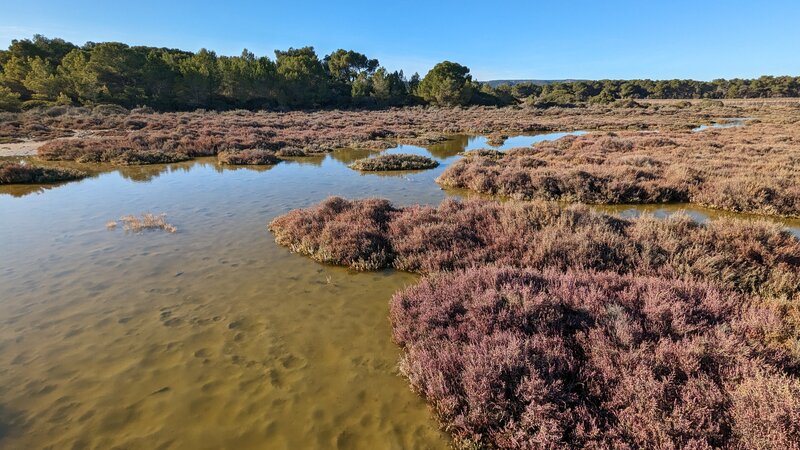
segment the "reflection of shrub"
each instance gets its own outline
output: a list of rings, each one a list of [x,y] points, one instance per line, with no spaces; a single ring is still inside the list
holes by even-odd
[[[44,167],[26,164],[0,161],[0,184],[39,184],[56,182],[74,180],[86,177],[86,173],[72,169],[66,168]]]
[[[218,154],[218,161],[223,164],[240,165],[268,165],[277,164],[280,160],[275,156],[275,152],[270,150],[256,149],[244,149],[246,150],[234,151],[223,151]]]
[[[439,163],[432,159],[421,155],[405,154],[389,154],[370,158],[366,158],[358,160],[351,164],[350,167],[356,170],[365,171],[383,171],[406,170],[419,170],[437,167]]]
[[[363,269],[389,267],[415,272],[430,273],[487,265],[543,268],[608,270],[616,272],[713,281],[725,287],[744,292],[793,297],[800,293],[800,241],[778,226],[766,223],[727,219],[701,224],[694,222],[687,216],[676,216],[663,220],[647,217],[627,220],[592,212],[586,207],[560,208],[557,204],[541,202],[510,204],[476,200],[461,202],[446,199],[438,208],[419,206],[394,208],[384,200],[347,200],[333,197],[314,207],[296,210],[275,219],[269,226],[278,243],[320,261]]]
[[[432,277],[395,295],[390,305],[394,339],[406,350],[400,369],[437,412],[444,425],[463,448],[790,448],[800,440],[800,384],[796,376],[786,372],[780,355],[762,346],[761,341],[781,319],[776,311],[752,306],[746,297],[719,290],[709,284],[578,271],[564,273],[524,269],[483,268]]]

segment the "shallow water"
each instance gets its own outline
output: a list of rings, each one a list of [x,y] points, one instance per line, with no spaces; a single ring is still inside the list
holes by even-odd
[[[717,129],[734,128],[744,126],[749,118],[727,118],[722,122],[716,122],[711,124],[707,124],[701,125],[692,129],[691,131],[696,132],[703,131],[709,129]]]
[[[322,157],[283,162],[273,167],[220,167],[211,159],[168,165],[113,169],[97,166],[94,177],[57,186],[0,187],[0,400],[0,448],[144,448],[148,449],[447,448],[449,438],[439,431],[431,412],[397,372],[398,348],[391,342],[387,303],[393,292],[416,281],[416,276],[397,272],[359,273],[319,264],[277,246],[265,226],[269,220],[292,209],[312,205],[329,196],[388,198],[397,204],[438,203],[447,196],[464,194],[440,189],[433,181],[462,151],[486,147],[484,138],[460,136],[427,149],[405,145],[387,152],[411,152],[434,157],[443,164],[429,171],[365,174],[349,169],[346,164],[376,152],[343,149]],[[106,230],[104,224],[123,215],[145,212],[166,213],[179,233],[150,232],[138,235]],[[513,148],[562,134],[510,138],[501,148]]]
[[[395,272],[359,273],[321,265],[277,246],[265,226],[269,220],[294,208],[309,206],[333,194],[351,198],[384,196],[399,204],[437,203],[449,195],[432,181],[462,151],[486,146],[484,138],[459,137],[426,150],[406,145],[389,151],[427,153],[443,163],[438,169],[413,173],[360,174],[345,165],[371,152],[344,149],[322,157],[283,162],[273,167],[219,167],[211,158],[171,165],[119,168],[94,166],[92,178],[60,185],[0,187],[0,395],[0,447],[7,448],[270,448],[447,448],[448,442],[425,405],[396,371],[399,349],[391,342],[387,303],[393,292],[417,280],[413,275]],[[151,231],[140,235],[105,229],[105,223],[130,213],[167,213],[167,220],[178,227],[176,235]],[[547,136],[511,138],[503,148],[528,145]]]

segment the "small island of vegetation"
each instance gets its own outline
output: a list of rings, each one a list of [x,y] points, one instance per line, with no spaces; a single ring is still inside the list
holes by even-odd
[[[76,180],[89,176],[84,172],[73,169],[56,167],[45,167],[29,164],[23,164],[11,161],[0,161],[0,184],[42,184]]]
[[[388,154],[375,157],[361,159],[354,162],[349,166],[353,169],[361,171],[392,171],[415,170],[423,170],[437,167],[439,163],[431,158],[420,155],[408,154]]]

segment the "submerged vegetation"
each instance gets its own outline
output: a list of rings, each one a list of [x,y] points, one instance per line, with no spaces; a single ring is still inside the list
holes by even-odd
[[[406,351],[400,367],[415,389],[431,403],[444,425],[462,448],[793,448],[800,440],[800,383],[797,354],[790,356],[772,342],[773,337],[787,332],[784,314],[748,297],[722,290],[712,284],[582,271],[560,272],[502,268],[479,268],[431,277],[395,295],[390,304],[394,339]]]
[[[8,161],[0,161],[0,185],[5,184],[40,184],[76,180],[89,176],[84,172],[73,169],[53,167],[45,167]]]
[[[161,230],[169,233],[173,233],[177,232],[177,228],[166,221],[166,214],[161,214],[143,213],[141,216],[131,215],[124,216],[117,221],[111,221],[106,224],[106,228],[111,229],[115,229],[118,223],[122,224],[124,231],[134,233],[140,233],[147,230]]]
[[[351,164],[350,167],[356,170],[365,171],[385,171],[408,170],[421,170],[434,168],[438,166],[438,162],[430,158],[424,156],[411,154],[389,154],[375,157],[360,159]]]

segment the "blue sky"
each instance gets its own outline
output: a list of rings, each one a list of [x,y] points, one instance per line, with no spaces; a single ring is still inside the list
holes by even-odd
[[[239,54],[245,47],[257,54],[273,56],[273,50],[312,44],[321,56],[338,48],[354,49],[379,60],[390,69],[404,69],[408,75],[418,70],[422,75],[437,62],[447,59],[467,65],[478,80],[517,78],[553,79],[568,78],[594,79],[611,78],[689,78],[708,80],[715,78],[752,77],[763,75],[800,75],[800,1],[547,1],[470,2],[466,1],[316,1],[296,0],[248,2],[143,0],[121,1],[0,0],[0,45],[4,48],[15,38],[30,37],[37,33],[78,43],[113,40],[134,44],[197,50],[204,47],[222,54]]]

